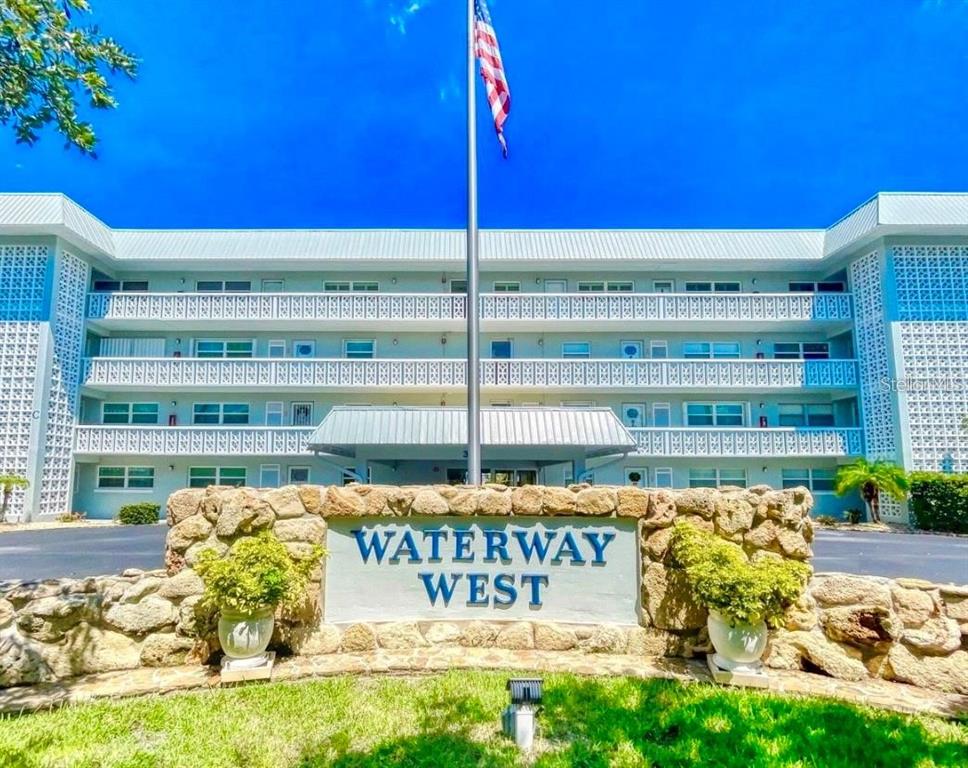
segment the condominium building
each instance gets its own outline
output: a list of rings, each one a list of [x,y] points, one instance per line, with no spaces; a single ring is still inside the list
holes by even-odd
[[[508,484],[589,482],[664,487],[738,485],[807,486],[816,494],[816,512],[834,513],[859,502],[835,498],[831,489],[837,466],[862,455],[892,459],[910,468],[968,472],[968,194],[879,194],[827,229],[741,231],[697,230],[489,230],[481,233],[481,379],[486,477]],[[162,500],[176,488],[214,484],[451,483],[464,481],[465,315],[464,234],[442,230],[114,230],[61,194],[0,194],[0,471],[26,476],[31,487],[13,492],[9,516],[37,520],[72,510],[109,518],[125,503]],[[888,504],[886,517],[903,518],[903,507]]]

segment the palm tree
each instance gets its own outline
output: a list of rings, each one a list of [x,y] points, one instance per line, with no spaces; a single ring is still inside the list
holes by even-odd
[[[10,474],[0,474],[0,489],[2,489],[2,502],[0,502],[0,523],[6,522],[6,515],[11,495],[15,488],[25,488],[29,486],[28,480],[22,476]]]
[[[880,522],[879,497],[882,492],[901,502],[906,498],[909,487],[907,475],[902,468],[887,460],[870,461],[864,458],[859,458],[851,464],[839,468],[835,481],[835,492],[841,496],[855,490],[859,491],[867,506],[871,522]]]

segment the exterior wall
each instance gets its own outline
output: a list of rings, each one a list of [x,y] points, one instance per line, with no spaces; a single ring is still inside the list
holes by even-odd
[[[14,494],[8,514],[11,519],[57,514],[69,508],[72,487],[73,433],[79,401],[79,377],[83,339],[88,270],[86,262],[53,244],[31,242],[18,244],[0,245],[0,333],[2,340],[0,352],[0,434],[4,435],[2,470],[26,477],[31,486]]]
[[[968,430],[963,422],[968,416],[968,259],[968,248],[961,246],[898,246],[891,248],[896,295],[896,303],[891,325],[898,371],[904,462],[910,469],[968,473]]]

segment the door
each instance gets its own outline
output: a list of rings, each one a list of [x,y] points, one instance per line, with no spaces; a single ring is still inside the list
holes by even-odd
[[[567,280],[563,279],[545,279],[543,282],[544,288],[544,292],[549,293],[567,293]]]
[[[310,402],[293,402],[291,409],[292,415],[291,424],[294,426],[314,426],[312,417],[313,409],[313,404]]]

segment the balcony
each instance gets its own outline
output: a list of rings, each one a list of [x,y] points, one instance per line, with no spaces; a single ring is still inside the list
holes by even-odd
[[[201,456],[206,455],[237,456],[291,456],[305,454],[304,442],[315,427],[215,427],[121,426],[84,425],[75,427],[75,454],[103,455]]]
[[[250,328],[254,321],[267,330],[304,330],[308,324],[322,324],[333,330],[384,328],[386,323],[403,323],[412,330],[461,330],[466,319],[466,300],[463,295],[420,293],[91,293],[88,298],[88,320],[100,325],[136,330],[157,328],[160,321],[170,330],[187,330],[201,326],[229,329]],[[585,330],[675,329],[693,327],[697,323],[715,323],[724,330],[795,327],[815,327],[817,323],[839,324],[849,322],[853,317],[852,295],[831,293],[724,294],[704,293],[665,294],[611,293],[540,294],[502,293],[481,295],[482,328],[488,329],[542,327],[572,323]]]
[[[461,359],[284,359],[111,358],[97,357],[84,360],[82,383],[88,390],[157,390],[212,389],[242,391],[285,390],[390,392],[404,390],[462,391],[465,386],[465,361]],[[481,361],[481,386],[504,391],[664,391],[703,392],[720,389],[761,391],[854,389],[858,382],[856,360],[692,360],[490,359]]]
[[[759,458],[810,457],[839,457],[863,455],[863,430],[859,428],[830,428],[635,428],[629,429],[638,444],[637,455],[668,458],[721,457],[755,457]]]

